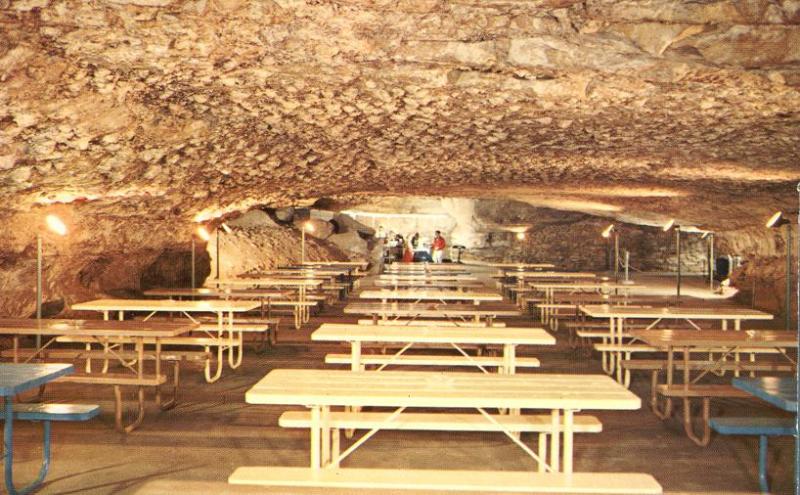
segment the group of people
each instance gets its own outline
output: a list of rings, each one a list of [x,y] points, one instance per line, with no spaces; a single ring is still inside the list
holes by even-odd
[[[400,234],[391,233],[387,237],[381,225],[376,236],[384,241],[385,258],[389,261],[400,261],[404,262],[425,261],[431,261],[435,263],[442,263],[443,261],[446,242],[440,231],[436,230],[433,239],[430,245],[430,250],[425,249],[421,243],[420,234],[417,232],[407,240]]]

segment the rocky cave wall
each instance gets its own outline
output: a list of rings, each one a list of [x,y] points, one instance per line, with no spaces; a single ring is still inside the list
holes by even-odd
[[[196,237],[196,279],[199,286],[207,276],[214,276],[215,256],[215,238],[207,244],[195,236],[196,223],[185,224],[168,217],[133,216],[122,219],[114,216],[98,215],[84,204],[74,204],[67,207],[62,205],[48,209],[64,220],[69,230],[66,237],[57,236],[43,227],[41,214],[30,213],[0,240],[0,317],[27,317],[35,314],[36,294],[36,235],[41,232],[43,241],[43,294],[45,316],[70,316],[69,304],[100,297],[125,297],[140,296],[142,290],[155,287],[189,287],[191,278],[191,237]],[[228,219],[234,228],[226,244],[223,233],[221,246],[223,250],[223,275],[240,270],[264,269],[300,260],[300,230],[292,224],[277,225],[272,222],[254,225],[251,214],[242,216],[243,220]],[[347,259],[347,255],[333,244],[324,240],[309,238],[307,246],[309,259]],[[235,250],[236,256],[224,257],[225,248]],[[258,211],[255,216],[263,220],[265,213]]]
[[[800,5],[796,0],[620,1],[597,0],[485,1],[438,0],[360,1],[299,0],[0,0],[0,221],[6,234],[0,241],[0,314],[26,315],[32,312],[36,231],[42,216],[53,208],[74,217],[76,230],[66,239],[44,241],[48,300],[69,302],[108,293],[140,290],[142,283],[160,283],[152,266],[184,265],[195,221],[218,223],[255,205],[278,206],[313,203],[316,198],[338,195],[418,194],[509,199],[653,226],[668,219],[721,231],[717,241],[749,259],[741,274],[771,287],[781,271],[778,241],[764,238],[760,225],[775,209],[792,210],[798,205],[795,184],[800,175]],[[558,236],[555,225],[544,225],[530,238],[589,267],[600,254],[589,233],[596,227],[579,216],[574,231]],[[364,252],[361,233],[330,233],[331,244]],[[277,235],[281,250],[297,240],[297,228]],[[178,267],[167,279],[185,282],[185,268]],[[648,248],[632,258],[646,266]],[[668,242],[660,262],[669,266]],[[568,250],[578,244],[590,255]],[[572,246],[558,244],[573,237]]]

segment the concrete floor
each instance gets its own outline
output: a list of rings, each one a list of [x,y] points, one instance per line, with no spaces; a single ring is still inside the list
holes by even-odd
[[[41,494],[248,493],[322,493],[318,490],[256,489],[229,487],[224,481],[238,465],[306,466],[308,462],[308,432],[277,427],[277,419],[287,407],[254,406],[244,403],[244,392],[272,368],[324,368],[323,355],[346,350],[344,346],[311,344],[307,336],[323,321],[351,321],[337,306],[329,309],[301,330],[281,328],[278,343],[261,356],[249,350],[241,368],[235,371],[226,368],[219,383],[205,384],[200,368],[188,368],[182,373],[182,400],[175,409],[160,413],[151,402],[144,425],[130,435],[120,435],[113,430],[112,388],[59,385],[48,388],[46,400],[100,403],[104,411],[99,418],[84,424],[54,424],[53,465]],[[678,418],[662,423],[644,406],[640,411],[592,412],[603,422],[603,433],[578,435],[575,444],[575,471],[650,472],[662,485],[666,493],[757,493],[757,438],[715,436],[707,448],[696,447],[684,434]],[[501,434],[409,432],[380,432],[347,460],[344,466],[517,470],[533,469],[532,460]],[[520,349],[520,354],[540,357],[543,367],[535,373],[602,373],[597,356],[589,357],[568,347],[563,332],[556,347]],[[34,477],[40,456],[40,426],[20,423],[15,436],[18,484]],[[773,493],[792,493],[793,439],[781,436],[770,441],[769,462]],[[782,414],[775,409],[754,400],[714,400],[711,415]],[[631,388],[647,402],[649,382],[645,375],[637,376]],[[534,325],[528,317],[508,324]]]

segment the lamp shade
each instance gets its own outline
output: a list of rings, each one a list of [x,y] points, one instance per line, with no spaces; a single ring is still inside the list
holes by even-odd
[[[197,228],[197,234],[202,240],[206,241],[206,242],[210,240],[210,235],[206,228],[202,226],[201,226]]]
[[[611,234],[611,232],[615,229],[614,224],[610,224],[607,228],[602,231],[601,236],[604,238],[609,238]]]
[[[47,227],[53,232],[64,237],[67,233],[67,227],[60,218],[55,215],[49,214],[51,215],[47,215],[45,219]]]

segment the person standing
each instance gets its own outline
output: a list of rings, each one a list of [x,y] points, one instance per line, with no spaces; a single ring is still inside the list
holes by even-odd
[[[432,248],[432,258],[434,263],[442,263],[443,259],[444,250],[446,246],[445,240],[442,236],[440,231],[437,230],[434,237],[431,248]]]

